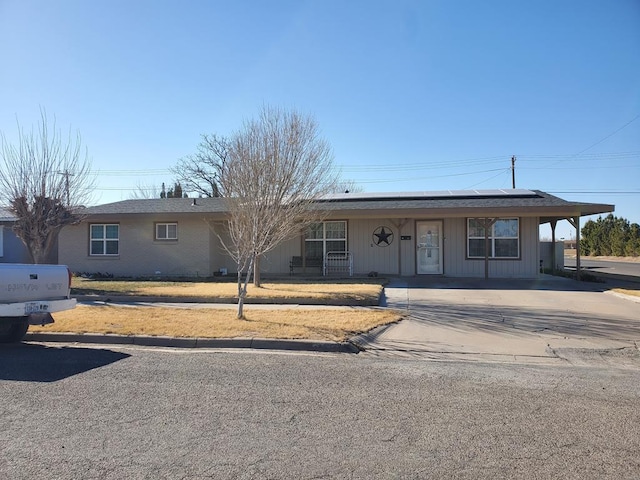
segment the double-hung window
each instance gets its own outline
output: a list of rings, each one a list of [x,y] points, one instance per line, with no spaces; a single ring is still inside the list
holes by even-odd
[[[155,240],[177,240],[178,238],[177,223],[156,223],[155,228]]]
[[[90,224],[90,255],[95,256],[119,255],[119,224]]]
[[[504,219],[498,219],[490,228],[488,233],[489,251],[489,258],[504,259],[516,259],[520,257],[519,246],[519,218],[506,218]],[[485,258],[485,230],[480,220],[469,218],[467,221],[467,254],[468,258]]]
[[[305,241],[305,256],[308,262],[310,260],[320,261],[325,257],[328,252],[347,252],[347,225],[346,221],[326,221],[312,224],[307,231]]]

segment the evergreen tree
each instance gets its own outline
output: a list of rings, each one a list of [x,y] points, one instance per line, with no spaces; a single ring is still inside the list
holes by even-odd
[[[611,214],[604,218],[600,217],[595,221],[589,220],[584,226],[581,232],[582,236],[580,244],[582,250],[585,255],[600,256],[636,256],[640,255],[640,226],[637,224],[630,224],[628,220],[616,217]]]

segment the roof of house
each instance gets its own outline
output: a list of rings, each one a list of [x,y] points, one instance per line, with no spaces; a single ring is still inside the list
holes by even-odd
[[[375,200],[384,199],[388,200],[413,198],[418,199],[448,199],[471,198],[494,197],[524,197],[533,195],[537,192],[527,189],[496,189],[492,190],[452,190],[430,191],[408,192],[368,192],[348,193],[350,192],[326,195],[325,200],[351,200],[355,199],[364,200]]]
[[[393,210],[395,212],[408,212],[420,209],[429,210],[430,214],[440,213],[444,214],[471,215],[475,212],[479,214],[524,214],[543,217],[544,221],[549,221],[546,217],[582,216],[610,212],[614,210],[614,205],[568,201],[538,190],[511,189],[513,190],[481,190],[404,193],[344,194],[333,196],[325,200],[333,204],[331,209],[349,214],[357,212]]]
[[[14,215],[10,212],[8,210],[2,209],[0,207],[0,222],[14,222],[16,219]]]
[[[317,201],[318,210],[330,210],[333,215],[370,216],[380,212],[396,215],[407,215],[414,214],[419,210],[428,210],[429,214],[456,215],[460,216],[477,214],[488,215],[502,215],[515,214],[541,217],[541,221],[548,221],[558,217],[579,216],[611,212],[615,209],[612,205],[568,201],[538,190],[512,189],[503,190],[468,190],[420,192],[380,193],[349,193],[329,195]],[[182,198],[180,199],[142,199],[128,200],[86,208],[85,213],[92,216],[97,215],[161,214],[171,213],[178,214],[223,214],[227,211],[224,198]]]
[[[88,215],[117,214],[149,214],[172,213],[224,213],[227,211],[224,200],[220,198],[172,198],[168,199],[132,199],[85,208],[83,212]]]

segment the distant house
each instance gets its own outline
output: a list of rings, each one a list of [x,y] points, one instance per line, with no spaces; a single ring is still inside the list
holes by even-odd
[[[29,263],[29,255],[22,241],[14,234],[12,228],[15,221],[15,217],[10,212],[0,209],[0,263]]]
[[[312,274],[365,275],[369,274],[406,276],[433,275],[461,277],[533,278],[539,274],[540,262],[539,225],[569,218],[578,225],[581,216],[614,211],[613,205],[570,202],[540,191],[514,189],[510,190],[345,194],[335,195],[318,201],[318,206],[329,211],[328,216],[298,236],[282,244],[261,260],[261,267],[265,275]],[[102,272],[122,276],[169,275],[210,276],[222,272],[235,273],[236,266],[221,245],[227,213],[223,199],[216,198],[129,200],[87,208],[83,222],[63,228],[59,240],[59,261],[77,272]]]

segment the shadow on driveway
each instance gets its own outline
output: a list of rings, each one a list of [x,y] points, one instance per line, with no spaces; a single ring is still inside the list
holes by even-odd
[[[424,288],[433,289],[478,290],[540,290],[563,291],[581,291],[602,292],[610,290],[612,286],[606,283],[580,282],[562,277],[547,275],[542,275],[537,279],[487,279],[471,278],[433,277],[424,276],[418,277],[395,278],[390,281],[386,288],[397,288],[420,289]]]
[[[464,341],[473,342],[482,334],[501,335],[502,339],[498,337],[483,337],[489,341],[502,341],[507,343],[516,336],[522,338],[537,335],[591,340],[636,342],[640,340],[640,315],[637,303],[604,293],[609,288],[599,284],[592,284],[556,277],[544,276],[537,280],[497,279],[422,278],[394,279],[386,288],[387,306],[407,311],[407,316],[402,325],[391,326],[380,334],[384,337],[415,343],[428,342],[435,332],[428,327],[445,328],[453,334],[465,334]]]
[[[413,304],[410,315],[413,321],[419,324],[440,326],[465,332],[482,332],[498,334],[523,335],[533,333],[543,333],[564,335],[574,337],[587,337],[614,340],[631,340],[640,339],[640,322],[634,322],[625,317],[608,316],[550,309],[487,305],[464,305],[440,304],[431,302],[427,305],[421,306]]]

